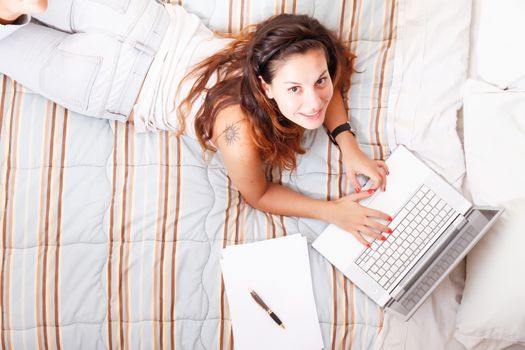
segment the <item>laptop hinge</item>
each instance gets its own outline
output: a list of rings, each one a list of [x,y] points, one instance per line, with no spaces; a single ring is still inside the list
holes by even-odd
[[[399,301],[403,295],[404,295],[406,291],[402,286],[398,285],[392,292],[391,294],[392,298],[396,301]]]

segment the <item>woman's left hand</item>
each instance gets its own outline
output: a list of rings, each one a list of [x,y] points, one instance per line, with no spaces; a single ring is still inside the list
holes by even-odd
[[[361,188],[356,175],[364,175],[373,181],[371,188],[376,189],[381,188],[384,192],[386,189],[387,176],[389,173],[389,169],[385,162],[380,160],[373,160],[367,157],[361,150],[357,152],[353,152],[351,156],[347,157],[347,159],[343,159],[346,172],[356,192],[360,192]]]

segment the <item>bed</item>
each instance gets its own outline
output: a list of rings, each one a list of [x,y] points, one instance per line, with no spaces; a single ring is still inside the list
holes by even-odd
[[[200,147],[194,139],[169,133],[135,133],[133,124],[90,118],[71,112],[32,92],[7,77],[0,75],[0,217],[2,257],[0,275],[1,340],[3,349],[165,349],[231,349],[236,347],[219,262],[222,247],[300,233],[311,243],[328,223],[308,219],[270,215],[247,206],[225,173],[219,154],[204,159]],[[360,0],[348,1],[281,0],[269,1],[233,0],[173,1],[199,16],[208,26],[216,30],[233,33],[272,14],[284,12],[312,14],[348,42],[358,59],[349,94],[350,115],[360,144],[370,157],[384,160],[398,144],[404,144],[460,189],[469,163],[456,127],[457,111],[463,107],[463,91],[467,78],[471,1]],[[468,292],[472,271],[463,264],[447,278],[408,324],[386,314],[313,249],[309,249],[315,300],[325,349],[497,349],[525,340],[520,328],[493,347],[483,347],[483,337],[477,342],[455,319],[468,320],[468,310],[461,310],[461,291]],[[300,158],[296,173],[272,173],[273,180],[317,198],[334,199],[351,192],[338,148],[331,144],[324,130],[307,133],[304,142],[309,151]],[[471,132],[465,113],[465,150]]]

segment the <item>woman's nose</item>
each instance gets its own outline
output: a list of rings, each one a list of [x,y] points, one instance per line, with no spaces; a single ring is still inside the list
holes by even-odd
[[[317,91],[314,90],[305,96],[306,101],[304,102],[307,106],[307,108],[306,108],[308,112],[314,113],[318,111],[323,107],[324,101],[323,97],[321,92]]]

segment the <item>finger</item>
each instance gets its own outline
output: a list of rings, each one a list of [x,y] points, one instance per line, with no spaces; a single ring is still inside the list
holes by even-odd
[[[377,232],[366,226],[361,226],[363,227],[359,228],[359,232],[363,233],[375,239],[385,240],[386,239],[384,236]]]
[[[370,248],[371,246],[370,242],[365,239],[361,234],[359,231],[354,231],[356,232],[351,232],[358,241],[365,246],[365,247]]]
[[[351,183],[354,188],[355,192],[357,193],[361,192],[361,188],[359,183],[357,179],[357,174],[353,171],[348,174]]]
[[[378,166],[379,166],[383,169],[385,170],[386,175],[389,175],[390,174],[388,164],[387,166],[386,162],[382,161],[377,161]]]
[[[381,179],[382,187],[381,185],[382,191],[386,191],[386,188],[387,176],[389,173],[388,167],[385,162],[381,161],[377,161],[377,164],[379,168],[379,170],[381,174]]]
[[[383,219],[390,222],[391,220],[392,222],[392,217],[385,213],[374,209],[367,208],[366,215],[369,217],[373,217]]]
[[[381,178],[381,190],[384,192],[386,189],[386,174],[383,168],[380,168]]]
[[[366,223],[366,225],[381,232],[386,232],[384,233],[390,234],[392,233],[392,229],[376,221],[377,220],[368,219]]]
[[[369,190],[358,192],[360,193],[354,193],[347,196],[351,198],[350,199],[356,202],[362,200],[371,196],[375,193],[375,190],[373,189],[367,189]]]

